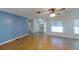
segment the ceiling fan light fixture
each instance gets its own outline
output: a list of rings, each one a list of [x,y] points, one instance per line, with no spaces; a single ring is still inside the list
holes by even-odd
[[[54,13],[50,14],[50,17],[55,17],[56,15],[57,14]]]

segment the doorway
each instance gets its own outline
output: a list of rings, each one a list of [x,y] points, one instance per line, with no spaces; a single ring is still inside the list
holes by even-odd
[[[34,32],[45,33],[46,33],[46,23],[44,19],[40,18],[36,18],[34,21],[34,25],[33,29],[34,27]]]
[[[39,32],[41,33],[45,33],[46,31],[46,22],[44,21],[40,23],[39,24]]]

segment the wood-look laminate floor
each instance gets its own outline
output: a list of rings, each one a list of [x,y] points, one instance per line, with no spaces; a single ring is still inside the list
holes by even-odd
[[[16,40],[5,44],[0,46],[0,50],[74,50],[75,48],[75,50],[79,49],[79,40],[75,39],[71,39],[59,37],[51,36],[43,34],[38,33],[36,34],[31,34],[27,36]]]

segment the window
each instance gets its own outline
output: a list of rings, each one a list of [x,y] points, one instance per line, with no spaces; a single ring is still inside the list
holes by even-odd
[[[51,31],[54,32],[63,32],[63,22],[61,21],[54,21],[53,23],[52,21]]]
[[[75,25],[74,30],[75,34],[79,34],[79,20],[75,20]]]

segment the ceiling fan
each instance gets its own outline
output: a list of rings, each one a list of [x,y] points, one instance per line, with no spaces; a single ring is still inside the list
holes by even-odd
[[[50,17],[53,17],[57,15],[60,15],[62,11],[66,9],[67,8],[48,8],[50,9],[46,9],[48,10],[44,12],[38,11],[37,10],[37,14],[43,15],[50,14]]]

